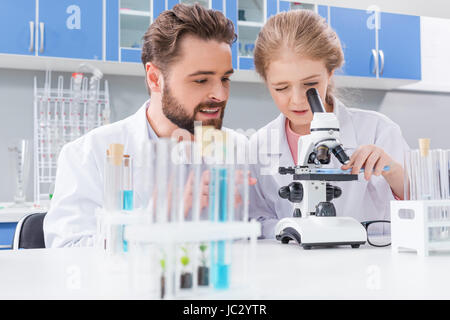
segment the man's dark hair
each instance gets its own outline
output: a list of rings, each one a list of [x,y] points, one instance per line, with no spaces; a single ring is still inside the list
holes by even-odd
[[[233,23],[219,11],[207,9],[198,4],[191,5],[177,4],[170,10],[165,11],[159,15],[157,19],[151,24],[143,38],[144,42],[142,52],[142,61],[145,67],[147,62],[152,62],[165,73],[168,66],[179,56],[179,43],[183,36],[189,34],[204,40],[215,40],[219,42],[224,42],[230,45],[236,40],[236,36]]]

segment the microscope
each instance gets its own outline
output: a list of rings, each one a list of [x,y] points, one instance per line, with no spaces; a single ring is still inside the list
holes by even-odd
[[[279,189],[279,196],[290,201],[294,204],[293,217],[280,219],[275,228],[276,239],[286,244],[291,240],[295,241],[305,249],[310,249],[314,247],[349,245],[353,248],[357,248],[366,242],[367,236],[366,231],[362,224],[352,217],[336,216],[336,210],[332,200],[341,196],[342,192],[341,188],[332,185],[332,181],[353,181],[358,179],[358,175],[344,172],[338,169],[326,169],[321,166],[329,163],[333,154],[341,164],[346,164],[350,160],[339,141],[339,123],[334,113],[326,113],[318,92],[314,87],[305,92],[313,114],[309,135],[300,136],[298,143],[298,163],[293,167],[279,167],[279,173],[283,175],[289,174],[293,175],[293,181],[288,186],[284,186]]]

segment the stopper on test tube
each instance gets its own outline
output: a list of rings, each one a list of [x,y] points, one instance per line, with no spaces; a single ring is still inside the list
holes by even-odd
[[[110,154],[112,158],[113,164],[119,166],[122,164],[123,155],[124,151],[124,145],[122,144],[111,144],[109,148]]]
[[[430,143],[430,139],[428,138],[420,138],[419,141],[419,145],[420,153],[422,157],[427,157],[429,152]]]
[[[123,156],[124,160],[124,167],[130,167],[130,157],[129,155],[125,155]]]
[[[212,130],[216,130],[214,126],[196,126],[194,129],[194,137],[195,141],[200,147],[200,152],[202,156],[211,156],[212,150],[210,146],[212,142],[211,138],[214,131],[210,131]]]

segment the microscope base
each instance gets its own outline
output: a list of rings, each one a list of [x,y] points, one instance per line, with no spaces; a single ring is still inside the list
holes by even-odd
[[[310,216],[299,218],[285,218],[280,220],[275,227],[275,238],[283,243],[287,243],[291,240],[295,241],[305,249],[310,249],[318,246],[323,247],[343,245],[349,245],[353,248],[357,248],[366,242],[367,236],[365,228],[356,219],[349,217],[323,217]]]

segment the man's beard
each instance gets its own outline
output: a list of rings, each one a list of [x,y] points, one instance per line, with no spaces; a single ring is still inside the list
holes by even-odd
[[[162,110],[165,116],[173,123],[180,128],[188,131],[192,134],[194,134],[194,126],[195,118],[198,112],[202,109],[206,107],[211,108],[215,108],[220,107],[220,114],[219,118],[206,120],[202,121],[202,126],[213,126],[217,129],[221,129],[224,115],[224,111],[226,103],[225,101],[219,103],[213,102],[199,103],[195,108],[192,116],[189,115],[183,107],[171,93],[169,87],[165,86],[163,91],[162,100]]]

